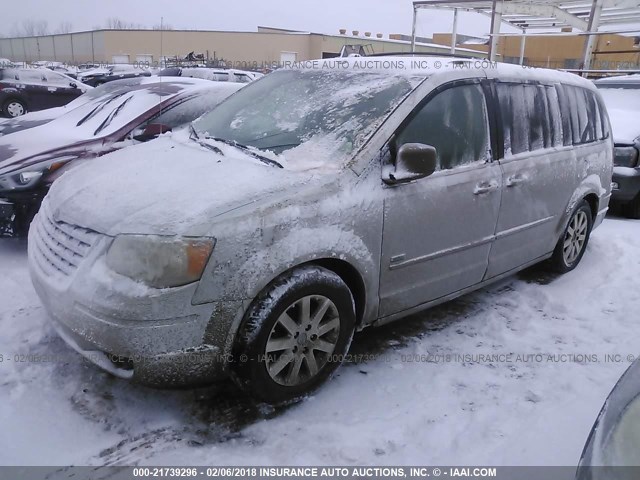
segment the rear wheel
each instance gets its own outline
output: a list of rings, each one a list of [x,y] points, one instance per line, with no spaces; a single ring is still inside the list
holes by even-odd
[[[239,330],[233,352],[232,376],[242,389],[254,397],[272,404],[281,404],[296,400],[314,390],[327,380],[341,363],[349,347],[355,327],[354,303],[350,290],[338,275],[324,268],[312,265],[295,269],[277,278],[259,295],[247,312]]]
[[[636,219],[640,219],[640,194],[638,194],[632,201],[626,204],[622,207],[622,211],[627,218]]]
[[[14,118],[23,115],[27,113],[27,109],[25,104],[21,101],[17,99],[11,99],[6,101],[3,107],[3,113],[10,118]]]
[[[591,209],[588,203],[583,199],[574,210],[571,216],[563,234],[555,248],[551,261],[551,267],[556,271],[560,273],[565,273],[571,271],[577,266],[585,252],[588,242],[593,222]]]

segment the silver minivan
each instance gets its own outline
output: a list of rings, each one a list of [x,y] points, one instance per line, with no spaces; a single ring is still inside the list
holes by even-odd
[[[595,85],[573,74],[453,58],[368,57],[317,61],[269,74],[238,92],[186,129],[106,156],[61,176],[45,199],[29,233],[29,262],[33,283],[60,335],[77,351],[116,376],[158,386],[194,384],[230,377],[244,390],[265,402],[280,403],[299,398],[326,381],[345,358],[355,330],[385,323],[448,300],[542,261],[561,273],[574,269],[584,253],[591,231],[603,220],[610,199],[613,147],[608,118]]]

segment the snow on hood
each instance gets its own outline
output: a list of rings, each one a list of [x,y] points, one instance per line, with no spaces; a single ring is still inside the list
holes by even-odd
[[[239,151],[225,150],[224,156],[208,149],[189,139],[185,130],[150,142],[112,153],[70,170],[54,183],[46,199],[55,219],[110,235],[125,233],[156,234],[209,235],[213,218],[238,207],[263,200],[271,194],[307,183],[314,175],[309,172],[296,172],[267,165]]]
[[[611,87],[603,87],[604,84],[599,84],[599,91],[602,96],[608,112],[612,129],[614,140],[616,143],[629,144],[633,143],[636,138],[640,137],[640,125],[637,120],[638,112],[640,109],[640,88],[627,89]]]
[[[615,143],[630,144],[634,142],[640,135],[640,125],[637,120],[638,110],[608,109],[612,131]]]

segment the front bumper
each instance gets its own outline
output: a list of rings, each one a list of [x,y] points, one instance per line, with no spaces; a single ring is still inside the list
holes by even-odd
[[[616,185],[612,190],[612,201],[618,203],[626,203],[633,200],[633,199],[640,194],[640,168],[620,167],[616,166],[613,170],[612,182]]]
[[[26,235],[29,227],[29,221],[38,209],[47,191],[44,187],[36,189],[23,191],[4,191],[0,192],[0,237],[9,236]]]
[[[214,312],[229,312],[237,307],[217,304],[191,305],[197,284],[162,290],[148,288],[110,271],[104,263],[104,255],[112,238],[96,234],[96,240],[87,255],[72,272],[58,272],[43,261],[42,240],[38,237],[42,222],[38,214],[29,235],[29,266],[33,284],[57,331],[69,345],[96,365],[119,377],[158,387],[181,386],[208,383],[225,377],[226,360],[222,354],[226,337],[215,342],[206,333]]]
[[[0,197],[0,237],[7,236],[14,236],[16,231],[16,225],[15,221],[16,217],[16,212],[14,204],[8,200]]]

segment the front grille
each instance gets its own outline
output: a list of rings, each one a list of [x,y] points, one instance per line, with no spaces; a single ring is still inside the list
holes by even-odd
[[[31,227],[32,245],[35,249],[32,253],[34,260],[42,271],[49,276],[70,276],[78,267],[80,263],[86,256],[97,239],[99,234],[91,230],[54,220],[46,200],[42,205],[38,214]]]

